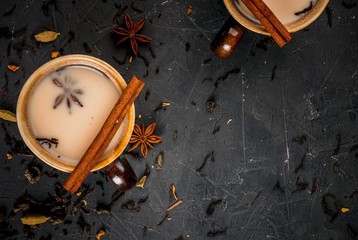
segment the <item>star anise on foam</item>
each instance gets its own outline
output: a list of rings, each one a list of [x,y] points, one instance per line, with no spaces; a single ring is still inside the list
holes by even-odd
[[[145,18],[142,19],[134,23],[130,16],[126,13],[125,12],[124,19],[126,28],[118,27],[113,28],[112,31],[117,34],[121,36],[121,38],[116,42],[116,46],[117,45],[129,39],[132,50],[136,57],[138,54],[138,42],[148,43],[153,41],[152,39],[144,35],[140,34],[138,34],[138,31],[142,29],[145,23]]]
[[[83,107],[83,105],[80,101],[78,97],[76,95],[84,94],[83,93],[83,91],[79,89],[73,89],[74,81],[66,76],[63,82],[62,82],[57,78],[52,79],[52,82],[58,87],[63,89],[63,93],[57,96],[54,102],[53,109],[55,109],[66,99],[67,106],[71,114],[71,102],[73,102],[81,107]]]
[[[144,158],[147,156],[148,152],[148,146],[153,149],[153,144],[156,144],[162,142],[162,138],[153,134],[154,131],[157,123],[153,123],[146,128],[144,127],[146,126],[139,127],[139,125],[135,124],[133,133],[129,141],[132,145],[129,150],[130,151],[134,150],[135,149],[140,146],[141,152]]]

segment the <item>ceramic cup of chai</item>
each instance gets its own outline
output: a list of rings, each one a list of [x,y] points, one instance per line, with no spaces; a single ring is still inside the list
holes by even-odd
[[[225,5],[231,16],[224,25],[213,42],[211,47],[214,53],[219,57],[224,58],[230,56],[230,55],[236,47],[247,29],[256,33],[268,36],[270,35],[266,30],[248,9],[240,0],[223,0]],[[264,2],[291,34],[292,33],[299,31],[305,28],[317,19],[325,9],[329,1],[330,0],[263,0]]]
[[[67,55],[50,61],[41,66],[28,78],[19,95],[17,106],[17,120],[20,133],[25,143],[36,156],[49,165],[64,172],[71,172],[77,164],[96,136],[127,84],[120,74],[112,67],[100,59],[84,55]],[[135,115],[135,110],[133,105],[115,136],[102,157],[92,171],[98,170],[110,164],[123,152],[129,141],[134,127]]]

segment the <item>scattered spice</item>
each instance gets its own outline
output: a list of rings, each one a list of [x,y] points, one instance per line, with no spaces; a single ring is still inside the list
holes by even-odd
[[[86,53],[91,53],[92,51],[92,50],[87,42],[84,42],[83,44],[84,50],[85,48]]]
[[[206,210],[207,217],[208,216],[214,215],[213,214],[216,207],[217,206],[222,203],[222,199],[217,199],[219,200],[215,200],[211,201],[211,202],[208,206]]]
[[[81,214],[77,222],[77,224],[81,229],[81,235],[85,234],[83,233],[89,231],[91,229],[91,225],[87,223],[83,217],[83,215]]]
[[[227,121],[227,123],[228,125],[232,123],[233,119],[231,118],[230,117]]]
[[[333,154],[333,156],[338,154],[340,150],[342,138],[341,140],[341,134],[337,134],[336,137],[337,144]]]
[[[303,135],[299,137],[294,137],[292,140],[292,142],[294,142],[300,145],[302,145],[307,139],[308,138],[304,135]]]
[[[141,188],[143,189],[146,181],[147,180],[147,176],[145,175],[143,176],[142,176],[136,184],[136,187]]]
[[[332,28],[332,21],[334,12],[328,5],[325,10],[325,11],[327,15],[327,22],[330,28]]]
[[[215,237],[219,236],[226,235],[226,233],[227,229],[222,229],[224,230],[213,231],[209,231],[207,234],[208,237]]]
[[[60,34],[60,33],[52,31],[44,31],[39,33],[35,35],[34,36],[34,37],[37,41],[47,43],[47,42],[51,42],[57,39],[57,38]]]
[[[21,220],[22,224],[27,225],[36,225],[41,224],[46,222],[51,218],[49,217],[44,215],[36,214],[27,214],[21,218]]]
[[[205,157],[203,162],[200,167],[199,166],[196,170],[197,172],[201,172],[204,168],[207,163],[207,162],[210,158],[211,162],[214,162],[215,161],[214,152],[215,151],[211,151],[210,153],[205,156],[207,157]]]
[[[171,193],[170,197],[171,199],[174,198],[177,202],[178,198],[176,193],[176,189],[174,184],[172,183],[170,186],[170,195]]]
[[[63,89],[63,93],[57,96],[53,105],[53,109],[55,109],[62,103],[65,98],[66,100],[67,106],[69,110],[70,114],[71,112],[71,102],[73,102],[77,105],[81,107],[83,107],[83,105],[80,101],[78,97],[75,95],[79,95],[83,94],[83,91],[79,89],[73,89],[73,86],[75,83],[72,79],[66,76],[65,75],[64,81],[60,81],[60,80],[56,78],[52,79],[52,82],[58,87]]]
[[[283,187],[281,185],[279,181],[278,179],[274,187],[273,186],[273,190],[278,191],[282,193],[286,192],[285,191]]]
[[[36,137],[37,142],[38,140],[41,145],[47,144],[49,149],[53,146],[51,145],[55,145],[55,148],[57,148],[59,141],[58,143],[58,139],[54,138],[42,138],[38,137],[37,139]]]
[[[168,212],[173,210],[181,204],[183,203],[183,200],[177,200],[176,202],[167,208],[167,210]]]
[[[171,105],[169,102],[163,102],[155,109],[155,113],[156,112],[160,110],[165,110],[166,108],[167,107]]]
[[[342,6],[343,6],[347,9],[350,9],[356,6],[357,6],[357,2],[356,2],[349,0],[344,0],[341,2]]]
[[[112,31],[117,34],[121,36],[121,38],[116,42],[116,46],[117,45],[129,39],[133,53],[136,57],[138,54],[138,42],[147,43],[154,41],[150,38],[144,35],[138,33],[143,27],[145,23],[145,18],[142,19],[134,23],[130,16],[126,13],[124,15],[125,27],[127,28],[117,27],[113,28]]]
[[[37,161],[33,160],[28,166],[24,173],[24,175],[28,180],[31,184],[34,184],[40,180],[42,168],[41,165],[38,164]]]
[[[160,170],[162,169],[163,165],[163,154],[161,151],[157,157],[155,161],[155,169]]]
[[[53,53],[52,51],[50,55],[51,59],[57,58],[60,54],[60,52],[58,51],[53,51]]]
[[[306,158],[306,152],[303,157],[302,157],[299,165],[294,169],[294,173],[298,173],[301,169],[303,169],[305,164]]]
[[[202,82],[203,83],[207,81],[212,82],[213,80],[213,78],[209,77],[207,77],[203,79]]]
[[[186,42],[185,45],[185,51],[188,52],[189,51],[191,46],[189,42]]]
[[[105,235],[105,231],[103,228],[101,229],[97,232],[96,237],[97,240],[101,240],[101,238]]]
[[[214,84],[215,88],[217,88],[219,83],[222,81],[224,81],[231,75],[240,73],[240,68],[235,68],[227,72],[222,76],[218,77]]]
[[[173,140],[176,141],[178,135],[178,131],[176,129],[173,134]]]
[[[140,210],[140,206],[135,206],[135,202],[132,200],[128,200],[126,203],[122,204],[121,209],[124,210],[129,210],[133,212],[139,212]]]
[[[6,155],[8,160],[10,160],[14,157],[13,156],[12,154],[8,152]]]
[[[209,59],[205,59],[202,64],[203,66],[206,65],[207,65],[212,62],[212,58],[207,58]]]
[[[186,11],[189,16],[191,14],[193,10],[192,5],[188,5],[187,7],[187,11]]]
[[[5,120],[7,121],[14,122],[18,121],[16,119],[16,115],[10,111],[6,110],[0,109],[0,118]]]
[[[149,196],[144,196],[146,197],[141,198],[136,202],[139,204],[140,204],[144,203],[148,200]]]
[[[220,126],[215,126],[213,131],[212,134],[215,134],[220,131]]]
[[[273,81],[275,77],[276,73],[277,65],[274,65],[271,72],[271,81]]]
[[[302,10],[300,11],[295,13],[296,16],[303,14],[311,10],[313,6],[313,2],[311,1],[310,0],[310,5]]]
[[[349,208],[343,207],[339,210],[343,213],[347,213],[351,210]]]
[[[146,128],[145,129],[144,123],[140,129],[139,125],[135,124],[133,134],[130,139],[130,141],[129,141],[132,145],[129,150],[129,152],[135,149],[140,146],[143,157],[146,158],[146,157],[148,153],[148,145],[150,148],[154,148],[153,145],[162,142],[162,138],[158,136],[153,134],[157,123],[153,123]]]
[[[316,176],[313,180],[311,191],[311,195],[316,191],[317,191],[319,186],[318,185],[317,179]]]
[[[166,214],[162,219],[157,225],[158,226],[164,225],[163,224],[167,219],[169,215],[167,212]]]
[[[15,65],[7,65],[7,68],[13,72],[16,72],[19,68],[19,66]]]
[[[215,111],[216,106],[216,102],[214,97],[211,97],[207,100],[206,105],[207,112],[211,113]]]
[[[69,37],[67,41],[69,44],[73,39],[74,41],[75,36],[75,32],[73,31],[69,31],[68,33]]]
[[[292,194],[300,192],[307,189],[309,185],[308,183],[302,182],[301,181],[299,175],[296,180],[296,188],[293,192],[292,190]]]

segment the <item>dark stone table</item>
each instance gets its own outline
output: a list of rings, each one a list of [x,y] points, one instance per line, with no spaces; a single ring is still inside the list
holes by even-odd
[[[101,228],[106,233],[101,239],[318,239],[358,239],[358,43],[357,0],[331,1],[325,12],[309,27],[293,35],[293,40],[281,49],[269,38],[250,32],[246,34],[232,56],[224,60],[216,58],[210,50],[210,44],[229,15],[223,3],[217,0],[193,1],[161,0],[115,1],[46,0],[42,1],[2,1],[0,13],[0,108],[14,112],[20,90],[33,71],[50,59],[50,52],[59,51],[60,55],[85,54],[100,58],[115,67],[128,82],[133,74],[143,79],[147,85],[136,103],[137,124],[157,123],[156,133],[165,140],[150,150],[147,159],[132,153],[125,155],[140,178],[147,166],[151,172],[143,189],[135,187],[121,196],[107,180],[103,170],[90,174],[79,196],[63,192],[60,187],[69,175],[53,169],[31,154],[23,144],[16,123],[0,120],[1,161],[0,174],[0,239],[94,239]],[[114,46],[118,38],[110,32],[117,22],[122,25],[124,10],[136,21],[146,16],[147,21],[141,32],[153,38],[154,42],[139,46],[139,56],[135,57],[126,45]],[[30,196],[35,199],[32,204],[46,207],[56,205],[63,218],[55,224],[51,220],[32,228],[21,224],[21,219],[29,210],[19,206],[21,196],[29,202]],[[32,35],[45,30],[51,30],[62,33],[54,42],[38,43]],[[171,211],[165,211],[174,202],[170,193],[171,184],[175,185],[177,196],[184,202]],[[164,163],[160,171],[153,167],[158,153],[163,153]],[[27,170],[40,172],[40,176],[31,183],[24,175]],[[21,68],[14,73],[7,68],[10,63]],[[207,101],[215,104],[215,108],[207,108]],[[163,108],[159,107],[163,102],[171,104]]]

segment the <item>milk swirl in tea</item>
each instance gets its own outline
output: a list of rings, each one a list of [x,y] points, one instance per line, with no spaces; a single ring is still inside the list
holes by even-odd
[[[296,21],[306,15],[308,9],[315,5],[317,0],[263,0],[266,4],[276,16],[284,25],[288,25]],[[255,22],[259,23],[259,22],[243,3],[239,0],[233,0],[236,6],[241,13],[249,19]]]
[[[121,93],[111,80],[100,72],[89,67],[77,66],[71,66],[49,74],[42,79],[34,89],[30,95],[29,102],[28,115],[31,127],[36,137],[41,140],[39,143],[53,155],[63,161],[71,164],[79,161],[99,131],[119,97]],[[109,154],[114,148],[123,134],[123,126],[126,126],[126,119],[118,131],[107,150],[105,156]],[[46,139],[55,139],[52,144],[46,141]]]

